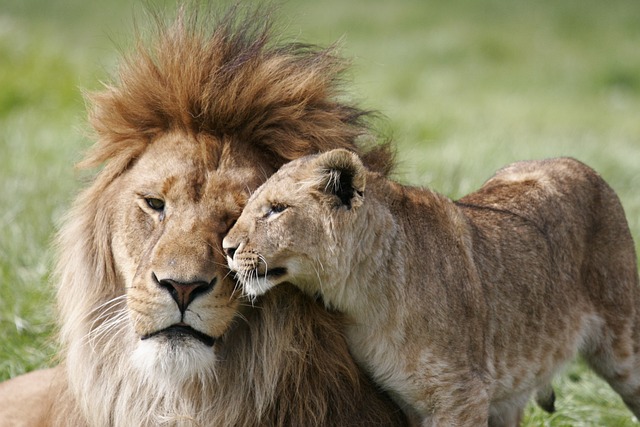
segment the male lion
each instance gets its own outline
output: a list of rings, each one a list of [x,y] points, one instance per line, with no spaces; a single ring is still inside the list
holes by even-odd
[[[553,375],[578,352],[618,392],[635,415],[640,416],[640,295],[635,250],[621,204],[612,189],[590,168],[571,158],[516,163],[499,171],[481,189],[456,202],[429,190],[403,186],[365,168],[357,154],[341,149],[299,159],[285,165],[252,195],[238,221],[223,241],[229,264],[250,296],[260,295],[283,282],[291,282],[310,295],[319,294],[328,306],[345,313],[351,320],[346,334],[353,355],[373,377],[426,426],[513,426],[518,424],[525,404],[534,389],[550,392],[548,385]]]
[[[221,245],[222,238],[238,216],[250,193],[282,164],[300,156],[343,146],[363,153],[359,138],[368,133],[364,112],[346,103],[337,83],[345,64],[330,50],[295,44],[272,44],[268,24],[256,14],[240,19],[236,10],[212,25],[201,12],[182,11],[174,24],[158,23],[153,43],[139,41],[136,50],[123,61],[117,81],[89,97],[91,122],[98,139],[82,164],[86,167],[104,166],[76,200],[57,239],[59,256],[55,273],[60,326],[61,364],[53,369],[33,372],[0,385],[0,419],[8,425],[97,426],[297,426],[404,425],[405,415],[358,370],[342,337],[343,317],[289,286],[250,305],[243,303],[229,275]],[[387,144],[367,150],[369,165],[385,172],[393,166]]]

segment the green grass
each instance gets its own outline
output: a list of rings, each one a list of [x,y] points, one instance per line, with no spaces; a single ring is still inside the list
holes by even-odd
[[[282,5],[280,21],[290,38],[327,45],[341,38],[343,54],[354,61],[349,77],[352,95],[366,108],[376,109],[387,117],[378,126],[397,141],[400,162],[397,175],[402,181],[429,186],[454,198],[477,188],[496,169],[514,160],[570,155],[596,168],[621,196],[638,249],[640,241],[640,47],[640,3],[636,0],[597,1],[593,0],[452,0],[447,2],[412,0],[392,2],[377,0],[366,2],[291,0]],[[115,45],[128,45],[134,8],[124,0],[110,2],[10,0],[0,7],[0,380],[49,364],[54,354],[52,293],[48,278],[51,266],[50,237],[78,187],[78,177],[72,167],[91,142],[84,137],[84,108],[80,88],[94,89],[113,70],[118,53]],[[637,426],[615,393],[579,362],[570,365],[556,383],[558,412],[551,417],[533,406],[528,407],[525,426]]]

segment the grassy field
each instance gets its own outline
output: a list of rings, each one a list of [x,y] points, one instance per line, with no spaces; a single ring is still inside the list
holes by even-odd
[[[397,177],[404,182],[426,185],[455,198],[475,189],[499,167],[516,160],[566,155],[575,157],[595,167],[621,196],[637,246],[640,241],[640,98],[640,2],[636,0],[538,0],[503,0],[399,1],[373,0],[365,2],[290,0],[282,5],[280,23],[290,39],[326,45],[341,39],[343,55],[352,58],[353,68],[348,77],[352,95],[365,107],[382,112],[380,130],[397,141],[400,161]],[[55,345],[50,338],[53,330],[52,293],[48,280],[53,254],[49,248],[52,235],[80,182],[72,167],[91,142],[87,138],[81,89],[95,89],[114,70],[119,46],[127,47],[133,16],[143,9],[126,1],[88,2],[80,0],[9,0],[0,4],[0,380],[52,363]],[[610,388],[578,362],[569,366],[556,383],[558,412],[551,417],[530,405],[525,426],[629,426],[638,424]]]

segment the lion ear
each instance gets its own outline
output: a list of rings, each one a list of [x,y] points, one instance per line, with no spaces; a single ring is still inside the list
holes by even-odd
[[[319,155],[316,161],[318,174],[319,190],[336,197],[339,201],[341,206],[345,206],[349,209],[360,206],[363,202],[366,179],[366,170],[361,160],[355,153],[342,149],[336,149]]]

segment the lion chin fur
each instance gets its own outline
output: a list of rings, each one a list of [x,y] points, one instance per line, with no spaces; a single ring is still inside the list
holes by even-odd
[[[640,418],[640,290],[635,247],[622,206],[615,192],[595,171],[575,159],[563,158],[515,163],[500,170],[477,191],[455,201],[428,189],[404,186],[366,169],[356,154],[340,149],[298,159],[284,166],[252,194],[239,219],[223,240],[229,266],[252,297],[277,291],[281,283],[293,284],[310,295],[320,295],[328,306],[344,313],[352,321],[347,327],[347,339],[354,358],[371,373],[371,377],[426,426],[518,426],[528,399],[535,393],[542,408],[554,410],[553,376],[577,354],[618,393],[635,416]]]
[[[79,167],[100,169],[93,180],[77,197],[57,237],[58,259],[55,270],[61,363],[56,367],[0,384],[0,393],[16,404],[0,409],[0,418],[30,425],[117,426],[206,426],[405,425],[405,417],[398,407],[365,376],[353,361],[343,336],[344,318],[291,286],[248,304],[236,291],[227,271],[221,247],[222,237],[253,190],[281,165],[300,156],[341,147],[363,154],[371,167],[387,174],[394,165],[388,143],[373,144],[368,122],[369,113],[347,103],[339,84],[346,65],[333,48],[323,49],[297,43],[274,44],[268,17],[237,7],[218,17],[211,11],[182,8],[174,22],[166,23],[160,15],[148,41],[141,36],[135,51],[123,59],[117,79],[99,92],[88,94],[89,118],[97,140]],[[199,272],[210,276],[184,289],[183,282],[157,277],[158,268],[168,268],[177,262],[185,269],[193,267],[200,259]],[[168,240],[180,245],[170,257],[153,243]],[[174,334],[154,335],[157,330],[172,325]],[[189,294],[194,286],[202,289],[194,300]],[[20,394],[29,379],[34,388]],[[154,258],[165,260],[149,270]],[[206,336],[206,346],[192,336]],[[159,170],[169,171],[165,177],[155,177]]]

